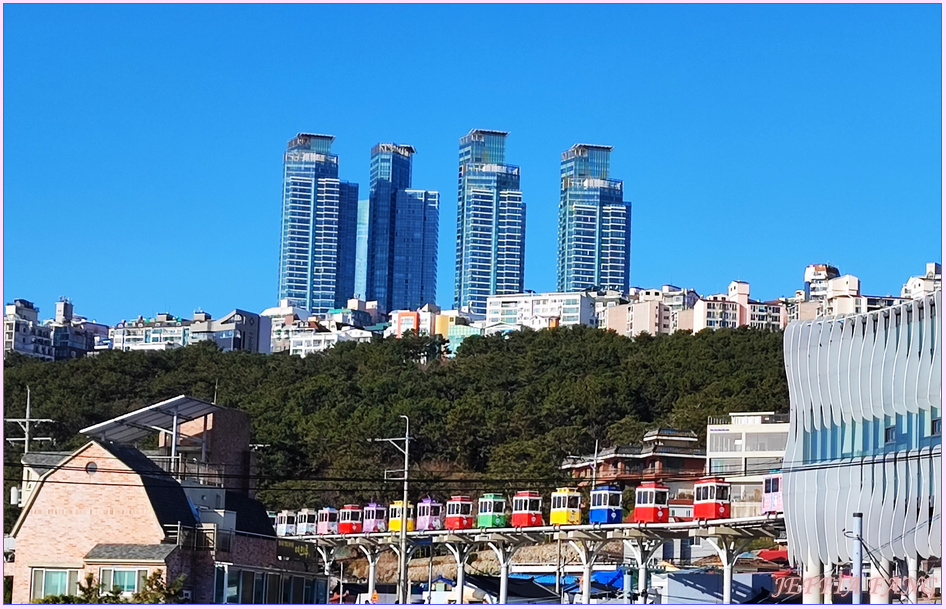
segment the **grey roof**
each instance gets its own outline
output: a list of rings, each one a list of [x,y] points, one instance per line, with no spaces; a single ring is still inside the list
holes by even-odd
[[[79,430],[81,433],[102,441],[108,441],[122,443],[131,443],[149,436],[159,431],[171,431],[175,414],[179,423],[196,419],[226,408],[201,400],[182,395]]]
[[[185,526],[195,527],[198,521],[192,506],[179,482],[134,447],[111,443],[102,443],[103,448],[113,455],[141,477],[146,492],[159,522],[163,525],[173,525],[179,523]]]
[[[26,466],[30,467],[42,474],[58,465],[68,457],[72,455],[72,452],[56,451],[42,451],[25,453],[21,456],[21,463]]]
[[[235,527],[237,531],[275,537],[275,531],[264,505],[244,494],[227,490],[225,496],[225,510],[236,512],[236,520]]]
[[[138,561],[143,560],[164,561],[177,546],[173,544],[97,544],[84,556],[84,560],[131,560]]]

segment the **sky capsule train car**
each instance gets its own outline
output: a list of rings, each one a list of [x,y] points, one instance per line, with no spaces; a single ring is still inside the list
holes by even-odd
[[[407,503],[407,514],[405,519],[403,513],[403,501],[396,501],[389,505],[388,512],[388,531],[400,531],[402,526],[402,520],[406,521],[406,531],[411,532],[415,530],[414,513],[414,508],[413,504]]]
[[[473,506],[472,499],[468,496],[454,496],[447,500],[445,525],[446,529],[455,530],[470,529],[474,527]]]
[[[669,487],[653,482],[643,482],[636,490],[635,496],[636,500],[632,521],[640,523],[669,523]]]
[[[595,487],[591,493],[591,505],[589,513],[589,522],[593,524],[598,523],[610,524],[623,522],[623,512],[621,504],[622,500],[622,492],[618,487],[610,485]]]
[[[540,494],[535,491],[518,491],[513,499],[513,505],[511,523],[513,527],[527,527],[544,526],[544,521],[541,508],[542,500]]]
[[[339,512],[338,532],[342,534],[361,533],[363,525],[362,522],[362,510],[359,505],[351,504],[345,504]]]
[[[581,495],[576,488],[560,488],[551,494],[550,524],[554,525],[581,524]]]
[[[713,477],[699,480],[694,487],[694,495],[693,518],[698,520],[711,519],[729,518],[731,514],[730,497],[730,484],[723,479]]]
[[[312,535],[317,533],[317,511],[312,509],[304,508],[296,512],[296,535]]]
[[[368,533],[379,532],[387,532],[387,510],[385,506],[373,502],[366,505],[363,511],[362,532]]]
[[[284,510],[277,514],[276,519],[276,532],[277,536],[292,536],[296,534],[296,515],[294,511]]]
[[[500,528],[507,527],[509,522],[505,510],[505,498],[500,494],[488,493],[481,496],[479,500],[477,519],[476,526],[480,528]]]
[[[782,488],[782,474],[773,472],[764,477],[763,485],[762,504],[762,515],[773,514],[783,512],[783,504],[781,488]]]
[[[444,517],[443,512],[443,504],[429,497],[421,500],[417,507],[416,531],[442,530]]]
[[[321,535],[334,534],[338,534],[339,530],[339,514],[337,509],[330,507],[319,509],[318,514],[317,534]]]

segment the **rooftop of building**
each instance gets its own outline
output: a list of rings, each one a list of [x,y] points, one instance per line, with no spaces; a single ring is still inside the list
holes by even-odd
[[[372,148],[371,153],[372,155],[384,152],[392,152],[400,154],[404,156],[410,156],[416,153],[416,149],[410,145],[404,145],[393,143],[378,143]]]
[[[467,135],[493,135],[508,136],[510,132],[496,130],[482,129],[472,129]]]

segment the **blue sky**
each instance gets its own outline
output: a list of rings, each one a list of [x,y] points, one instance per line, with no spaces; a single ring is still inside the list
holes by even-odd
[[[161,311],[187,316],[198,307],[220,316],[235,307],[258,311],[276,303],[282,153],[288,140],[300,131],[334,134],[342,179],[358,182],[366,199],[370,147],[381,140],[415,145],[414,187],[441,191],[438,300],[449,307],[453,297],[458,139],[472,128],[508,130],[507,162],[521,166],[527,212],[526,289],[554,290],[560,153],[577,142],[613,145],[612,176],[623,180],[633,207],[632,285],[654,287],[669,282],[705,293],[722,292],[733,278],[748,281],[759,300],[788,295],[801,286],[805,264],[828,261],[860,277],[866,294],[898,294],[904,281],[941,257],[941,5],[600,5],[594,6],[202,5],[34,5],[4,4],[4,299],[29,298],[49,317],[60,294],[73,298],[77,312],[108,323]]]

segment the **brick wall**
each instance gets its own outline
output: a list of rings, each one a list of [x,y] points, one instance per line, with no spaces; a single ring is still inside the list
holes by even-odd
[[[91,444],[64,464],[65,468],[52,472],[37,493],[16,536],[17,546],[14,574],[13,603],[28,603],[30,599],[31,571],[33,567],[68,567],[82,569],[84,556],[98,543],[158,544],[164,539],[164,532],[155,515],[139,476],[97,444]],[[93,461],[99,470],[91,474],[87,473],[86,466]],[[80,582],[86,573],[80,571]]]

